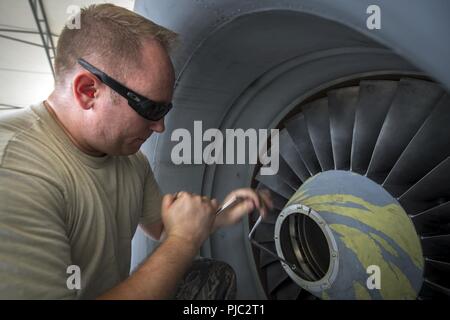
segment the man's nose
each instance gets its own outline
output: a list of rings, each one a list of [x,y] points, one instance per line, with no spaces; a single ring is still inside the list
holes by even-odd
[[[165,130],[164,119],[163,117],[162,119],[161,119],[157,121],[150,121],[150,128],[152,131],[160,133],[164,131]]]

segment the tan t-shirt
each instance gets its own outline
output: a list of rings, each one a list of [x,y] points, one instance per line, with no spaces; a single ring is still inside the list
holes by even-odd
[[[0,299],[95,298],[128,277],[131,257],[131,240],[139,223],[150,224],[160,221],[161,195],[146,157],[140,152],[131,156],[116,156],[94,157],[85,154],[75,147],[61,128],[41,104],[24,109],[0,115]],[[76,279],[72,277],[77,273],[72,265],[78,266],[81,274],[81,289],[68,289],[76,285]]]

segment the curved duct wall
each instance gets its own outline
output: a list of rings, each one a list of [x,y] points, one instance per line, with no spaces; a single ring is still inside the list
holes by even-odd
[[[136,1],[135,11],[179,33],[181,42],[173,57],[178,76],[174,99],[175,110],[167,116],[165,133],[152,138],[144,147],[163,192],[173,192],[182,189],[222,199],[231,189],[251,185],[256,167],[249,165],[223,166],[189,165],[175,165],[171,163],[170,153],[175,143],[170,141],[171,131],[180,127],[193,131],[193,120],[203,120],[203,130],[210,128],[274,128],[297,107],[330,89],[353,85],[363,79],[399,79],[405,76],[419,78],[430,76],[441,81],[446,87],[450,87],[449,57],[450,45],[438,39],[445,39],[446,30],[450,30],[449,23],[443,12],[449,12],[449,3],[437,0],[432,6],[420,1],[412,8],[410,1],[374,1],[382,8],[382,29],[374,31],[365,30],[366,9],[373,1],[216,1],[147,1]],[[231,264],[238,273],[239,298],[267,298],[267,293],[260,279],[260,271],[255,263],[251,246],[246,238],[249,230],[248,222],[218,231],[202,249],[202,254],[224,260]],[[152,245],[138,236],[134,241],[134,265],[152,249]]]

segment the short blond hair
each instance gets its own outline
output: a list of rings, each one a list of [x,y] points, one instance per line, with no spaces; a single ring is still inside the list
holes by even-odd
[[[122,74],[133,65],[137,66],[141,60],[141,51],[143,40],[157,40],[169,52],[176,38],[177,34],[127,9],[110,4],[92,5],[82,9],[80,13],[80,29],[70,29],[66,26],[62,31],[58,41],[55,60],[55,74],[56,84],[64,82],[65,77],[77,64],[77,59],[97,56],[101,61],[101,65],[105,71],[115,75]]]

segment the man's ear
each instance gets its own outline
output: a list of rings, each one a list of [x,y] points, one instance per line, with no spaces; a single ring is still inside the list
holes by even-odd
[[[93,107],[94,102],[97,97],[99,93],[99,88],[101,84],[100,80],[94,75],[86,71],[81,71],[76,73],[73,79],[73,84],[72,89],[74,97],[80,107],[87,110]]]

